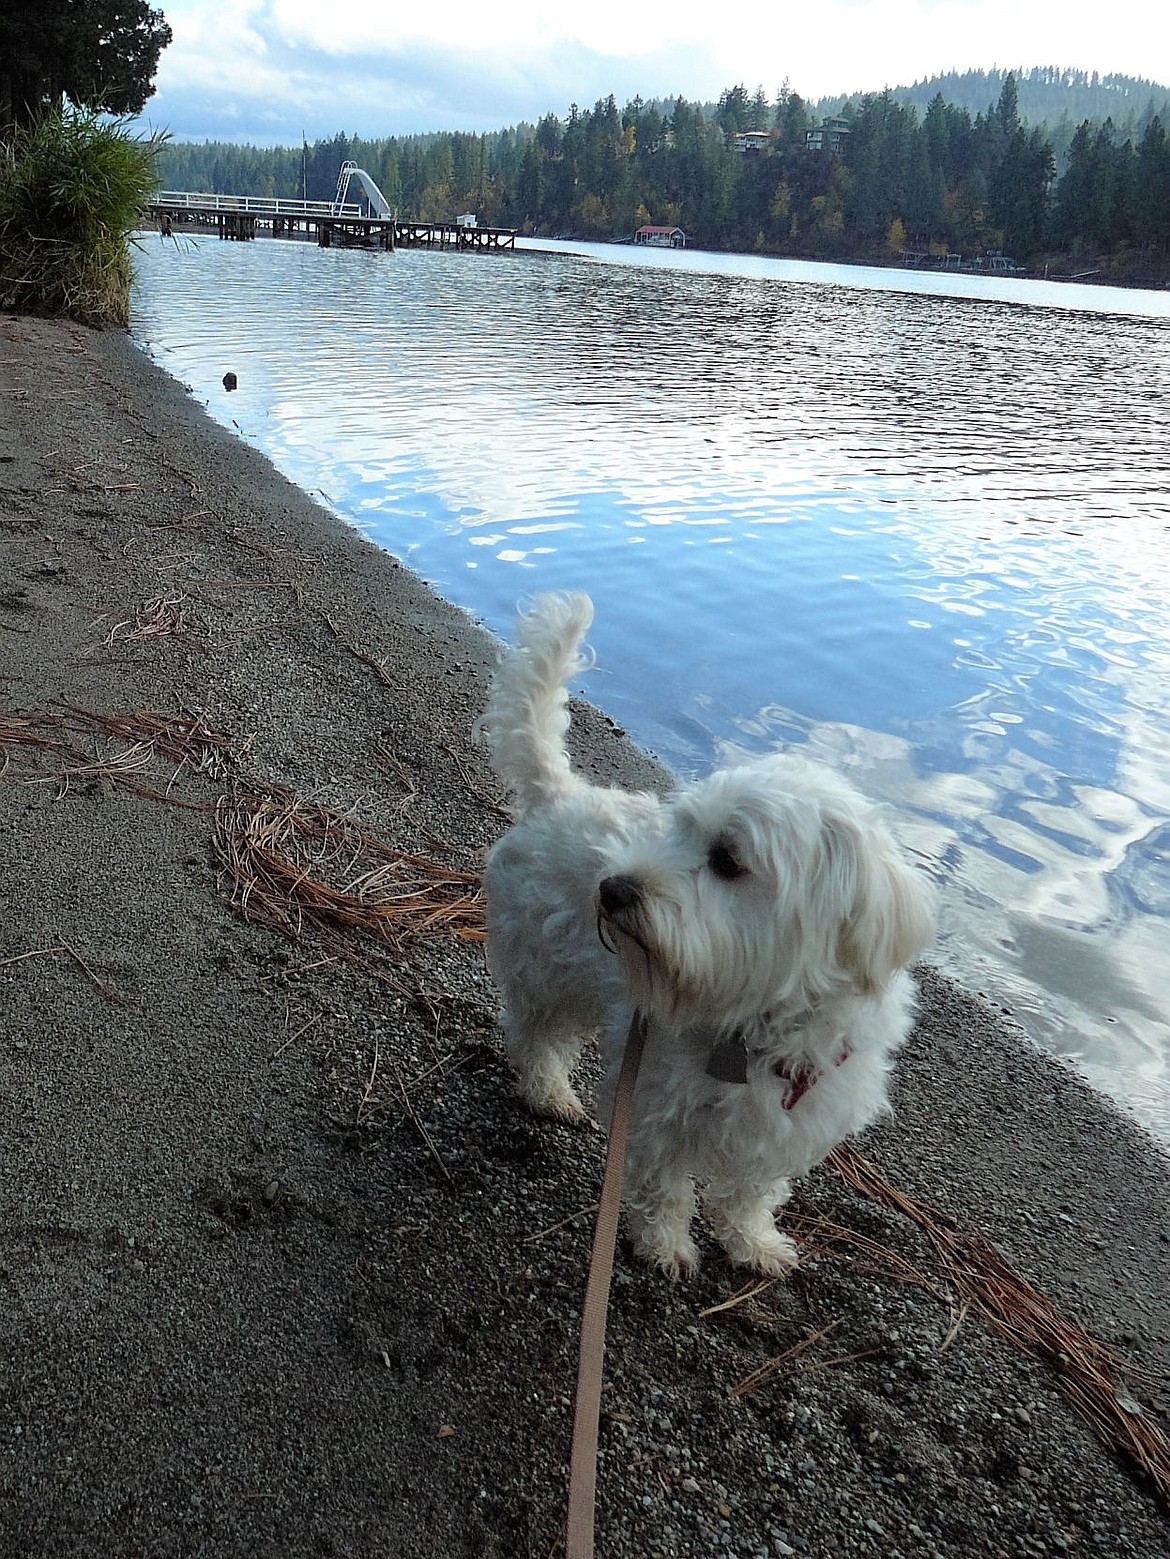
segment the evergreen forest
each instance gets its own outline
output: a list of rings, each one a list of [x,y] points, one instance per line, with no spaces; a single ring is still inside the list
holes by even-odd
[[[620,109],[612,96],[588,108],[487,134],[445,133],[367,140],[341,135],[300,148],[262,148],[218,143],[166,145],[158,161],[162,187],[224,193],[331,199],[342,162],[351,159],[368,172],[403,218],[436,222],[474,211],[481,225],[515,228],[526,234],[604,240],[627,239],[644,223],[681,228],[695,247],[818,258],[927,260],[1035,266],[1053,261],[1118,280],[1164,279],[1170,269],[1170,167],[1165,88],[1112,78],[1033,79],[1057,73],[1029,72],[1022,79],[1031,99],[1044,87],[1050,110],[1063,106],[1055,126],[1024,117],[1016,75],[997,76],[998,94],[985,110],[976,110],[935,90],[923,108],[905,90],[872,94],[815,108],[787,87],[773,97],[733,86],[714,104],[633,100]],[[1091,102],[1117,108],[1119,117],[1086,118],[1068,134],[1068,105]],[[833,133],[809,140],[823,122]]]

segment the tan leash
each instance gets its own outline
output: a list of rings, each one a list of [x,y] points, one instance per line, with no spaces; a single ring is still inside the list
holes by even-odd
[[[566,1559],[592,1559],[593,1552],[599,1419],[603,1377],[607,1313],[619,1217],[622,1180],[631,1102],[646,1034],[646,1019],[636,1012],[630,1026],[613,1104],[602,1190],[599,1204],[582,1315],[578,1374],[571,1451],[565,1547]]]

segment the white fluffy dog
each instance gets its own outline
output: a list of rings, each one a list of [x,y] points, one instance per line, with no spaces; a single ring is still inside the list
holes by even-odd
[[[647,1021],[645,1052],[632,1106],[625,1187],[629,1229],[639,1253],[673,1277],[692,1270],[698,1254],[690,1232],[698,1184],[710,1222],[732,1261],[773,1276],[796,1264],[796,1249],[774,1222],[794,1176],[805,1172],[886,1108],[886,1073],[912,1022],[913,987],[904,967],[927,945],[932,931],[927,888],[902,859],[873,810],[839,777],[789,756],[771,756],[720,772],[666,800],[595,786],[571,771],[564,741],[569,722],[566,681],[590,665],[580,650],[593,613],[587,596],[542,595],[518,622],[518,644],[500,662],[482,724],[498,775],[514,795],[515,824],[490,853],[486,869],[489,965],[501,995],[507,1048],[525,1100],[534,1111],[571,1121],[584,1113],[570,1079],[585,1034],[603,1030],[612,1091],[634,1009]]]

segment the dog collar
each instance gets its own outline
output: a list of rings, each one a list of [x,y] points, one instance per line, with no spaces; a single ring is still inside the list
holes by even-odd
[[[705,1073],[717,1081],[733,1084],[745,1084],[748,1080],[748,1062],[750,1056],[745,1031],[738,1030],[715,1043],[709,1055]],[[771,1067],[773,1074],[789,1085],[782,1106],[785,1111],[791,1111],[825,1074],[825,1070],[812,1063],[781,1057]],[[847,1061],[850,1051],[845,1047],[832,1063],[835,1068]]]
[[[736,1084],[746,1084],[747,1077],[748,1052],[745,1032],[741,1029],[719,1040],[710,1051],[705,1073],[717,1081]]]

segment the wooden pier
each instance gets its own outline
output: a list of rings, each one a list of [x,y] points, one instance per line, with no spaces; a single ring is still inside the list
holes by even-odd
[[[251,240],[255,238],[256,218],[254,214],[236,211],[224,211],[217,214],[217,229],[221,239],[236,240]]]
[[[466,221],[446,222],[400,221],[393,216],[375,215],[362,203],[294,200],[220,195],[179,191],[160,191],[144,212],[164,233],[193,229],[213,229],[225,240],[248,241],[265,231],[275,238],[316,238],[318,246],[393,250],[398,247],[467,251],[502,251],[515,249],[516,230],[482,227]]]
[[[319,247],[378,248],[391,252],[396,246],[396,224],[393,218],[352,217],[316,218],[317,243]]]
[[[515,248],[516,231],[461,223],[435,223],[399,221],[397,225],[397,242],[400,247],[470,250],[510,250]]]

